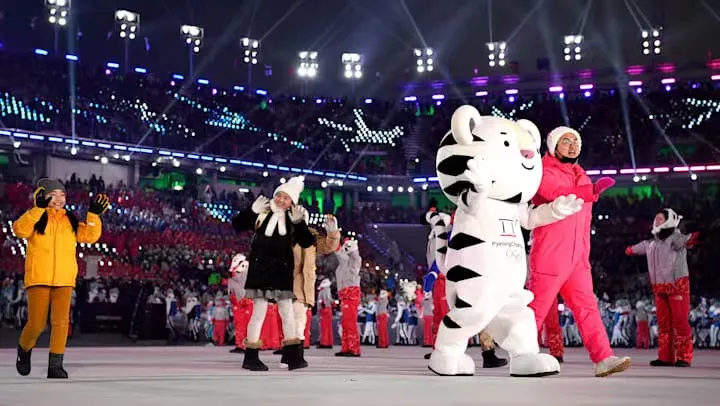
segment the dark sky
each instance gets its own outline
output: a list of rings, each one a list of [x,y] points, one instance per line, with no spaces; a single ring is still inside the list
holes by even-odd
[[[342,78],[340,55],[344,52],[359,52],[365,56],[365,78],[358,86],[358,91],[370,95],[396,88],[400,80],[415,78],[412,48],[425,44],[436,49],[443,72],[457,79],[468,79],[476,66],[482,76],[489,73],[485,43],[490,39],[488,0],[126,0],[73,0],[75,25],[83,35],[77,51],[82,61],[103,62],[109,60],[123,62],[123,46],[116,33],[108,40],[107,35],[113,28],[114,9],[123,8],[141,13],[141,38],[132,43],[131,56],[133,66],[144,66],[157,73],[187,71],[187,52],[178,30],[182,23],[205,27],[205,46],[195,63],[196,73],[220,84],[246,84],[247,68],[233,64],[240,54],[239,38],[246,35],[261,39],[261,63],[253,74],[254,85],[296,91],[298,82],[291,73],[295,66],[298,50],[311,48],[320,52],[320,73],[317,90],[332,94],[343,94],[349,86]],[[586,38],[584,67],[605,67],[617,63],[624,64],[649,63],[649,59],[641,55],[639,30],[625,3],[636,4],[652,26],[664,26],[664,55],[657,61],[704,61],[709,51],[720,55],[720,21],[698,0],[593,0],[583,32]],[[521,73],[536,71],[536,58],[549,56],[558,62],[557,69],[569,69],[562,59],[562,37],[579,29],[588,0],[493,0],[492,5],[492,35],[494,40],[509,40],[508,60],[519,61]],[[0,0],[3,17],[0,23],[0,39],[7,49],[43,47],[52,50],[53,38],[43,0]],[[263,64],[273,65],[273,77],[265,78]],[[719,15],[720,0],[705,0]],[[143,37],[149,37],[150,51],[146,53]],[[37,17],[35,28],[31,28],[32,17]],[[644,18],[638,14],[639,21],[645,25]],[[68,43],[63,36],[63,48]]]

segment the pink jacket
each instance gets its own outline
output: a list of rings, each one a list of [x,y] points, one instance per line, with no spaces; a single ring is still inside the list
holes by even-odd
[[[536,228],[532,231],[532,240],[530,258],[532,271],[541,268],[543,273],[555,273],[548,266],[545,259],[559,262],[565,260],[569,261],[568,265],[574,265],[580,261],[589,262],[591,225],[592,217],[592,203],[598,200],[593,191],[593,185],[583,168],[576,164],[568,164],[562,163],[555,157],[547,153],[543,158],[543,175],[540,186],[532,201],[534,205],[549,203],[560,196],[574,194],[585,201],[582,210],[578,213],[567,218],[549,225]],[[537,264],[538,259],[543,262]],[[542,256],[548,258],[538,258]]]

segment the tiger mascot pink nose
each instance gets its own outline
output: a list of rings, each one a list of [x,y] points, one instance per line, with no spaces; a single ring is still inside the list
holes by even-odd
[[[532,159],[535,155],[535,151],[528,149],[522,149],[520,152],[522,156],[526,159]]]

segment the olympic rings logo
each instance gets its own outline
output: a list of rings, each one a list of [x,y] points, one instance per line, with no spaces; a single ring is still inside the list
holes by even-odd
[[[506,250],[506,257],[510,259],[512,259],[516,261],[520,261],[522,256],[525,254],[520,250],[515,248],[510,248]]]

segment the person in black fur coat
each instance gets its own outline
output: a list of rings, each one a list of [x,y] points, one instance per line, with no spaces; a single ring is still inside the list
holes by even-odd
[[[299,196],[304,187],[303,177],[295,177],[277,187],[271,200],[263,196],[258,197],[251,207],[243,211],[232,219],[233,228],[239,232],[253,230],[254,234],[249,255],[249,268],[245,288],[245,297],[253,300],[253,311],[247,330],[246,347],[243,368],[254,371],[268,371],[267,367],[259,358],[259,350],[262,346],[260,335],[269,301],[276,302],[281,316],[284,337],[283,346],[283,358],[287,360],[289,370],[304,368],[308,366],[302,357],[301,337],[297,337],[292,302],[294,298],[293,289],[293,273],[294,261],[292,247],[297,244],[306,249],[315,243],[315,237],[310,231],[305,220],[306,210],[298,204]]]

